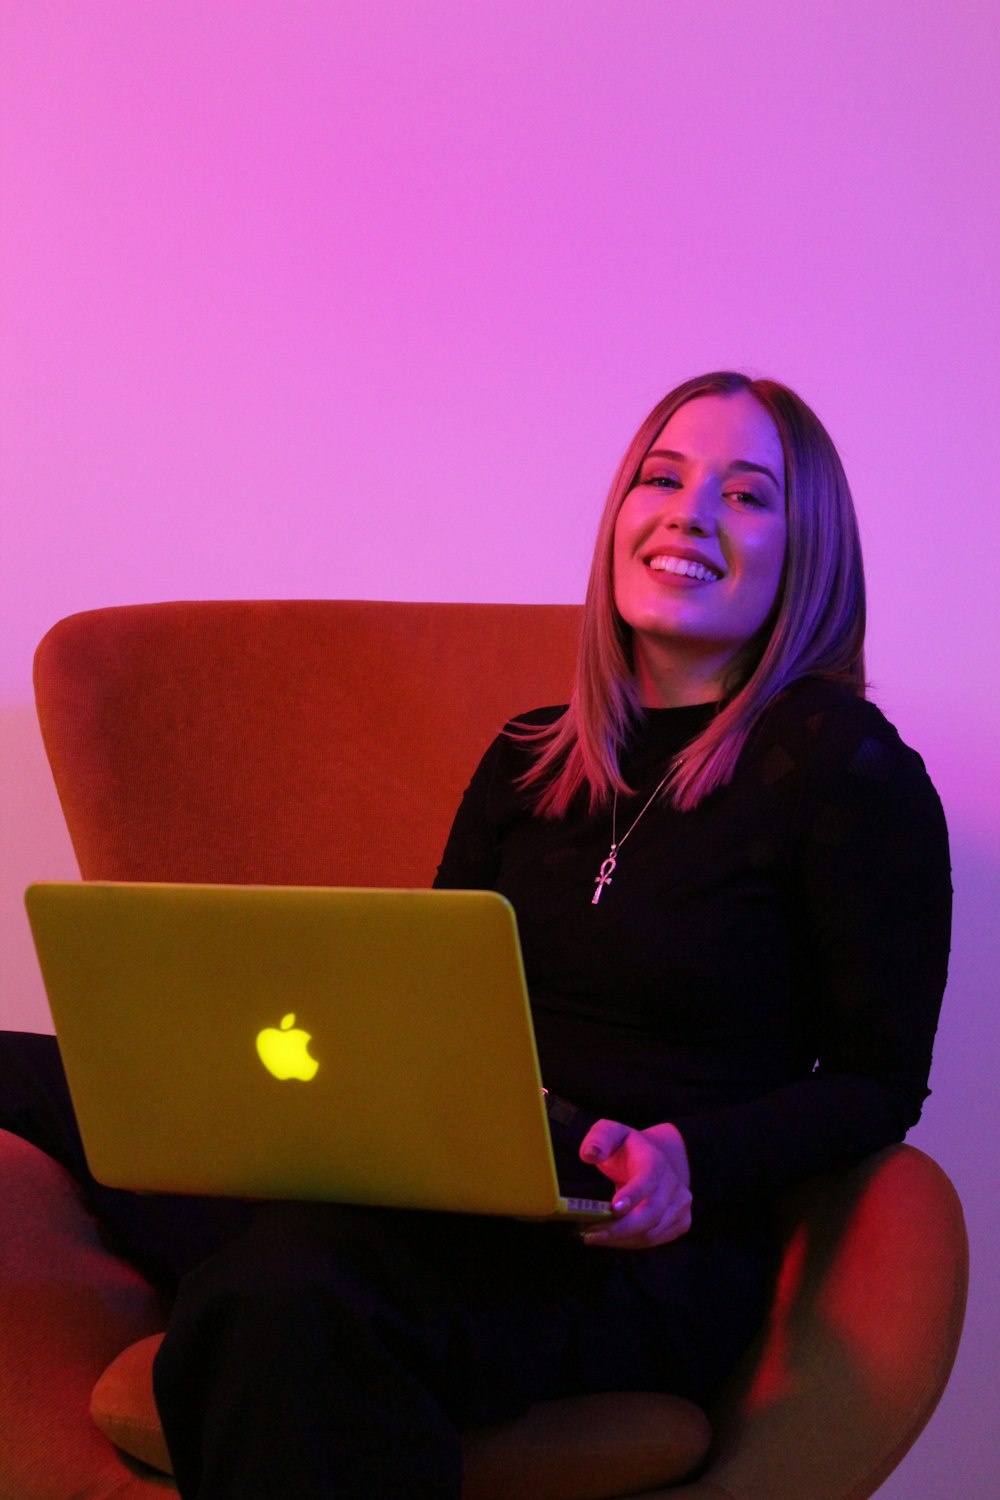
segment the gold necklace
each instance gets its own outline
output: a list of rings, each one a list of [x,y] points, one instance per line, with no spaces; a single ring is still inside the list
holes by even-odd
[[[616,830],[617,802],[618,798],[617,787],[614,792],[612,823],[612,840],[609,853],[601,865],[599,874],[595,881],[596,889],[592,899],[592,904],[597,905],[605,887],[612,882],[612,876],[617,864],[618,851],[633,831],[671,775],[681,763],[679,758],[672,763],[620,840],[617,839]]]

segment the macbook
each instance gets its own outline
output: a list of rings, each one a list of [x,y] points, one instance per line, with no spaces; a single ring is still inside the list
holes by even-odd
[[[557,1178],[513,908],[494,892],[83,882],[32,885],[26,904],[88,1162],[96,1179],[110,1186],[149,1191],[319,1200],[529,1217],[594,1219],[610,1213],[607,1200],[565,1196]]]

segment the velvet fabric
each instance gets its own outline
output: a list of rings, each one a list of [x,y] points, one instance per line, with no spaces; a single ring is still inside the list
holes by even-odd
[[[168,1309],[133,1267],[108,1252],[67,1171],[33,1145],[5,1131],[0,1131],[0,1174],[4,1186],[0,1224],[0,1496],[7,1500],[147,1500],[173,1484],[127,1461],[103,1436],[89,1417],[90,1396],[96,1380],[124,1345],[163,1326]]]
[[[580,611],[573,607],[258,600],[124,607],[73,616],[51,629],[36,652],[35,677],[40,725],[83,879],[425,887],[431,883],[460,797],[485,746],[509,717],[540,702],[565,702],[572,678]]]

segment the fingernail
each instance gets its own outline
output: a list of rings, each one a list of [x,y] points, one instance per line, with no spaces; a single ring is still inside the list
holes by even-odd
[[[615,1198],[611,1204],[613,1211],[620,1213],[626,1212],[631,1205],[627,1197]]]

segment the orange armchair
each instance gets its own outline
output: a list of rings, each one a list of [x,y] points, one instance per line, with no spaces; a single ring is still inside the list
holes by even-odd
[[[166,604],[101,610],[71,617],[50,630],[36,654],[36,699],[47,751],[84,879],[425,886],[431,880],[455,806],[479,754],[504,720],[522,709],[566,698],[580,613],[573,607],[323,602]],[[865,1500],[898,1463],[930,1417],[947,1380],[962,1328],[968,1247],[960,1206],[946,1175],[921,1151],[896,1146],[855,1167],[802,1185],[783,1201],[785,1246],[768,1323],[709,1413],[672,1398],[641,1393],[546,1403],[518,1422],[466,1438],[466,1500],[589,1500],[638,1494],[693,1500]],[[28,1144],[0,1131],[4,1200],[0,1245],[0,1494],[7,1500],[131,1500],[174,1491],[151,1394],[150,1360],[169,1308],[132,1268],[107,1253],[64,1170]]]

